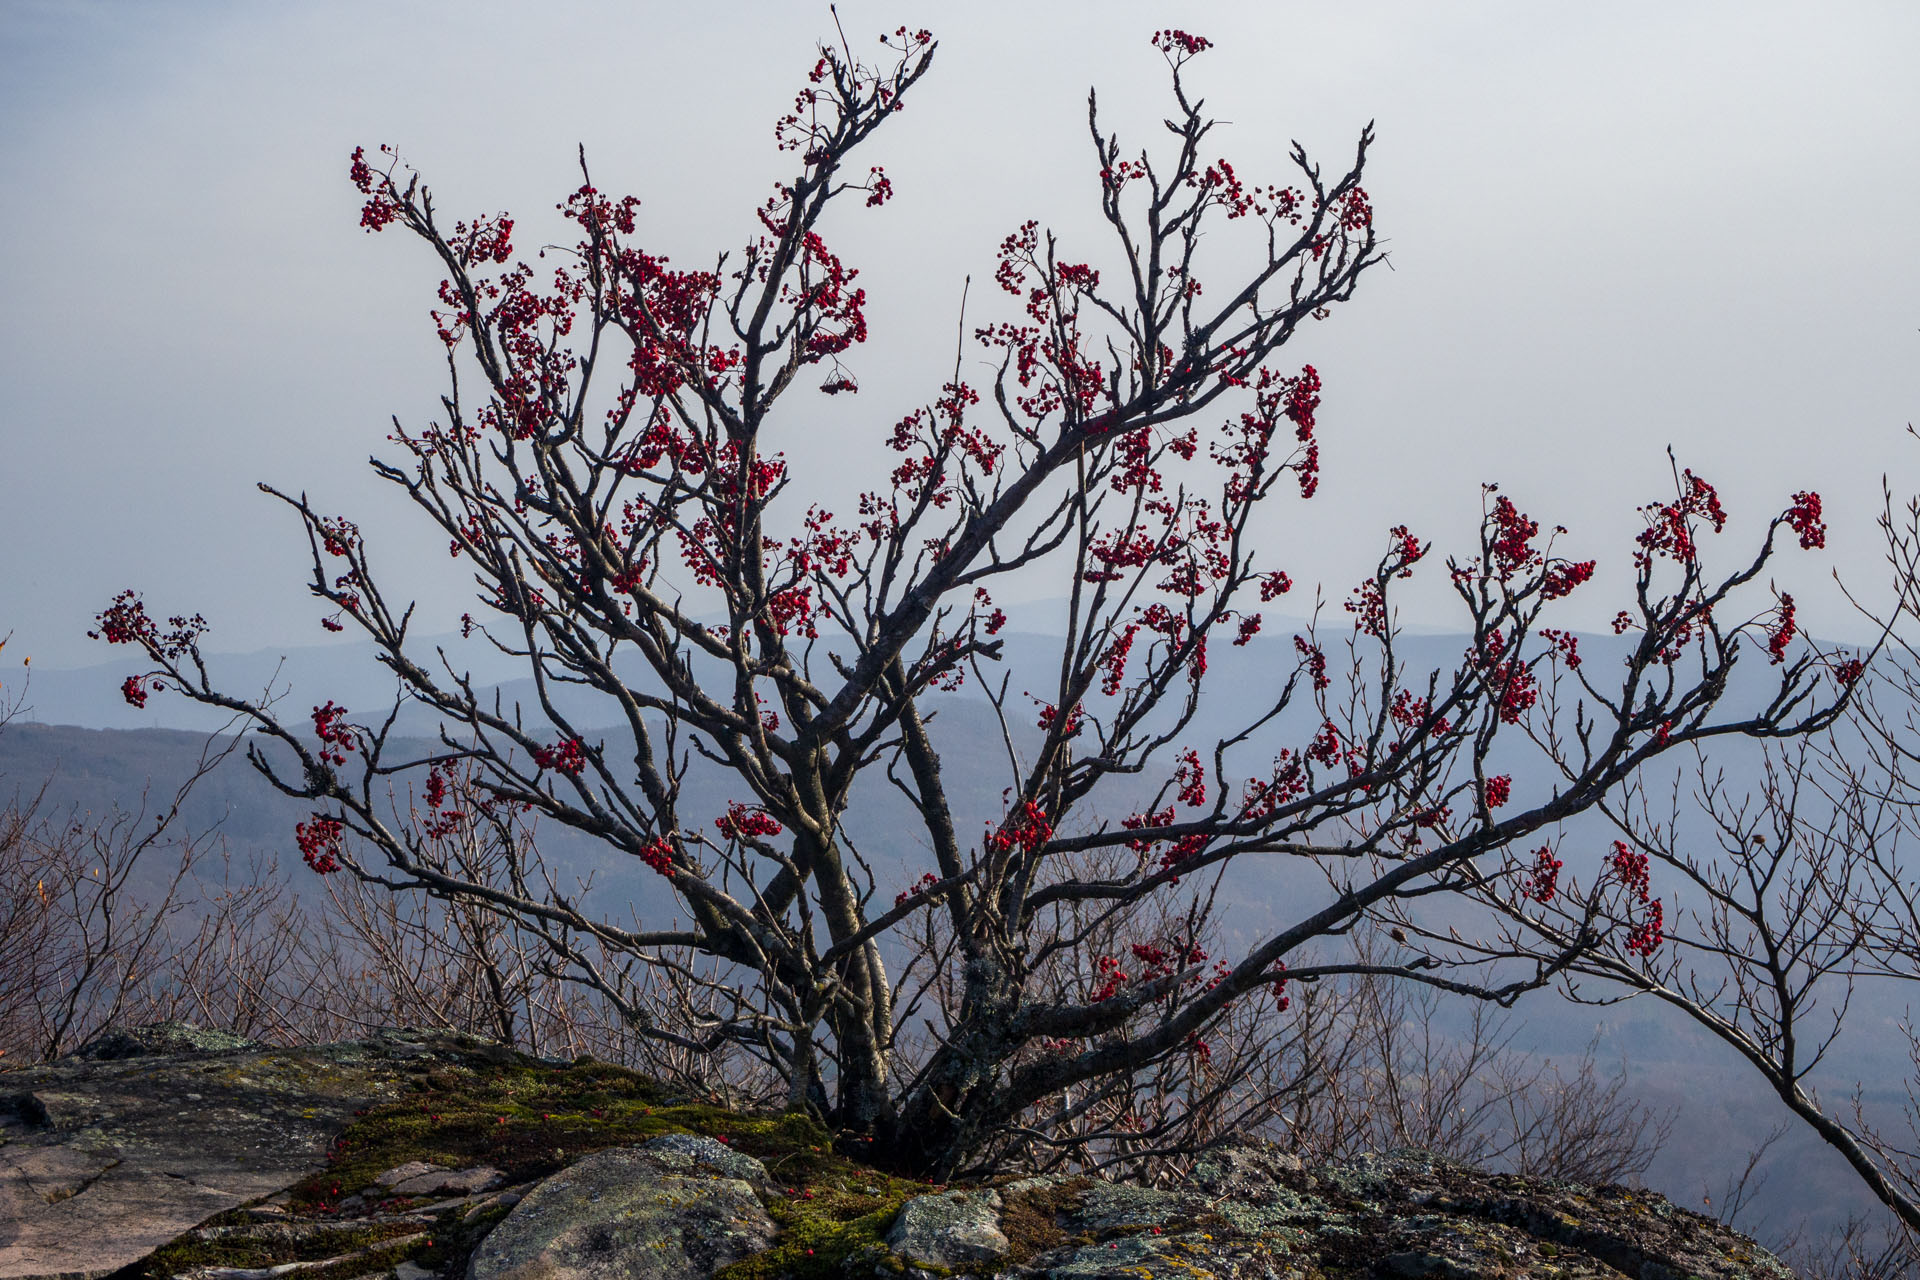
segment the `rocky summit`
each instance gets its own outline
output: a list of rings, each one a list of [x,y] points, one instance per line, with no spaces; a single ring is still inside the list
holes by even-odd
[[[1559,1183],[1487,1173],[1412,1151],[1314,1167],[1264,1144],[1237,1142],[1206,1153],[1179,1185],[1146,1187],[1071,1175],[1005,1179],[977,1187],[930,1187],[868,1168],[802,1115],[740,1115],[595,1061],[541,1062],[465,1036],[397,1030],[347,1044],[278,1050],[173,1024],[104,1036],[71,1060],[0,1074],[0,1278],[283,1280],[941,1280],[962,1275],[1027,1280],[1183,1280],[1212,1276],[1291,1280],[1373,1277],[1758,1278],[1784,1280],[1792,1273],[1752,1241],[1644,1190]]]

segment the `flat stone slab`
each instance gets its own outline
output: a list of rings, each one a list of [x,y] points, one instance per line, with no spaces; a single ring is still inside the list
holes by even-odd
[[[385,1171],[375,1178],[375,1187],[390,1191],[400,1184],[421,1176],[447,1172],[442,1167],[425,1161],[415,1160]]]
[[[440,1193],[468,1195],[492,1189],[504,1184],[507,1175],[489,1165],[462,1169],[449,1169],[422,1161],[412,1161],[381,1174],[375,1181],[376,1187],[387,1194],[397,1196],[419,1196]]]
[[[92,1280],[132,1263],[216,1213],[283,1189],[323,1167],[328,1146],[359,1109],[398,1095],[408,1068],[424,1059],[483,1056],[488,1046],[460,1037],[424,1032],[384,1032],[366,1041],[291,1050],[275,1049],[175,1024],[105,1035],[70,1060],[0,1073],[0,1280],[55,1276]],[[440,1183],[460,1176],[441,1169]]]

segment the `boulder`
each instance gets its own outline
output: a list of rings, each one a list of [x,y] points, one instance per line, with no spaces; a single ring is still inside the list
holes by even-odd
[[[537,1185],[479,1245],[468,1265],[468,1280],[707,1280],[717,1269],[770,1247],[777,1232],[752,1183],[766,1181],[765,1167],[709,1138],[677,1134],[592,1154]]]
[[[995,1191],[988,1190],[968,1192],[956,1191],[908,1199],[885,1239],[892,1253],[914,1268],[942,1273],[989,1269],[1010,1252],[1009,1240],[1000,1227],[1001,1198]]]

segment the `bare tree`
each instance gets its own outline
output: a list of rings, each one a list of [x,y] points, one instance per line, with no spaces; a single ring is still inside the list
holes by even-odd
[[[188,793],[238,742],[208,744],[191,776],[158,812],[50,815],[41,812],[45,791],[0,808],[0,954],[8,958],[0,968],[0,1060],[31,1061],[67,1053],[112,1023],[144,1020],[164,994],[173,959],[173,927],[189,902],[193,870],[211,848],[210,835],[176,836],[181,809]]]
[[[1625,1068],[1603,1078],[1593,1043],[1564,1071],[1552,1061],[1515,1051],[1509,1016],[1483,1004],[1470,1007],[1465,1027],[1450,1033],[1442,1024],[1438,995],[1431,989],[1414,989],[1367,974],[1351,980],[1355,1008],[1348,1021],[1359,1033],[1327,1077],[1325,1094],[1308,1118],[1316,1123],[1295,1140],[1318,1156],[1336,1157],[1397,1148],[1416,1148],[1525,1175],[1600,1184],[1627,1180],[1645,1172],[1670,1132],[1673,1118],[1631,1098]]]
[[[1757,707],[1720,708],[1737,655],[1791,633],[1784,609],[1732,626],[1784,529],[1810,547],[1822,537],[1817,495],[1798,494],[1740,568],[1711,578],[1699,544],[1726,518],[1710,484],[1688,471],[1641,536],[1629,660],[1602,678],[1541,612],[1590,577],[1503,494],[1489,493],[1479,554],[1449,566],[1471,638],[1455,665],[1409,670],[1397,641],[1392,596],[1431,548],[1403,528],[1349,601],[1363,661],[1339,690],[1314,632],[1294,637],[1264,688],[1234,690],[1244,727],[1202,739],[1193,728],[1208,682],[1208,647],[1252,643],[1289,575],[1257,554],[1254,513],[1318,488],[1319,373],[1277,360],[1294,334],[1347,300],[1382,255],[1363,178],[1372,132],[1363,131],[1349,168],[1329,174],[1296,146],[1287,177],[1253,181],[1212,151],[1215,126],[1186,78],[1207,40],[1178,30],[1154,35],[1173,82],[1165,152],[1123,150],[1089,98],[1090,175],[1108,239],[1096,263],[1027,222],[1002,243],[995,278],[1016,309],[971,330],[991,371],[978,387],[964,369],[881,436],[899,465],[844,518],[805,501],[783,455],[784,407],[811,381],[838,405],[860,389],[848,362],[867,335],[864,291],[827,241],[830,209],[886,204],[892,183],[860,156],[931,68],[932,37],[901,29],[879,69],[825,45],[777,136],[798,165],[758,211],[761,234],[708,269],[679,270],[638,246],[638,201],[607,197],[587,175],[561,206],[578,239],[539,267],[515,259],[506,215],[445,224],[428,187],[390,152],[351,160],[365,227],[412,233],[443,266],[438,321],[449,373],[441,420],[392,433],[403,460],[373,466],[437,526],[478,586],[484,618],[466,623],[533,677],[530,704],[508,708],[475,687],[451,654],[420,652],[355,523],[282,493],[309,533],[313,589],[338,627],[368,635],[405,691],[391,714],[359,722],[328,702],[305,725],[217,686],[201,662],[199,618],[154,619],[130,592],[100,615],[100,635],[146,654],[128,697],[161,685],[245,716],[296,762],[253,756],[281,789],[316,806],[297,834],[310,865],[493,912],[547,949],[552,965],[621,1009],[635,1033],[685,1054],[729,1049],[754,1056],[786,1094],[892,1166],[936,1175],[968,1167],[1047,1102],[1176,1070],[1245,1002],[1273,1001],[1279,984],[1362,972],[1506,1002],[1550,979],[1602,941],[1590,928],[1550,954],[1490,968],[1352,957],[1336,941],[1397,901],[1476,892],[1508,849],[1605,802],[1659,754],[1728,737],[1793,738],[1829,725],[1846,686],[1797,661]],[[432,831],[513,811],[590,835],[663,880],[675,922],[608,919],[567,886],[442,858]],[[1004,812],[976,839],[956,822],[929,699],[971,677],[985,684],[1006,727],[1033,716],[1039,745],[1010,752]],[[1260,856],[1321,864],[1329,892],[1224,960],[1200,960],[1194,893],[1236,861]],[[993,595],[1014,573],[1054,575],[1066,633],[1029,709],[994,670],[1007,656]],[[1532,795],[1493,763],[1532,721],[1549,671],[1574,669],[1592,695],[1560,780]],[[843,822],[855,778],[883,770],[911,804],[928,860],[918,881],[888,885]],[[886,948],[935,914],[946,943],[901,986]],[[1148,958],[1097,949],[1116,917],[1169,921]],[[692,812],[684,781],[695,756],[731,779],[725,813]],[[439,750],[408,756],[392,730],[411,703],[442,718]],[[429,798],[458,769],[478,779],[474,804],[394,805],[403,778]],[[677,990],[671,1024],[622,991],[634,967]],[[946,1011],[929,1041],[907,1020],[932,993]],[[1145,808],[1105,806],[1143,781],[1160,792]]]
[[[1843,1157],[1863,1184],[1891,1213],[1896,1241],[1920,1229],[1920,1138],[1897,1139],[1887,1116],[1870,1116],[1859,1092],[1820,1090],[1817,1077],[1847,1078],[1836,1058],[1852,1007],[1865,988],[1920,979],[1920,895],[1902,852],[1913,836],[1920,668],[1898,622],[1920,606],[1920,501],[1899,515],[1890,497],[1881,519],[1900,591],[1899,612],[1878,626],[1886,657],[1864,676],[1866,659],[1778,642],[1771,646],[1774,662],[1809,669],[1824,666],[1855,690],[1844,719],[1820,734],[1767,747],[1754,767],[1733,772],[1703,752],[1661,787],[1645,775],[1596,808],[1616,837],[1592,876],[1558,879],[1557,847],[1543,848],[1534,879],[1488,880],[1480,892],[1509,922],[1498,946],[1467,949],[1567,960],[1561,974],[1575,999],[1616,1000],[1622,991],[1662,1002],[1733,1049],[1797,1120]],[[1829,1273],[1865,1239],[1853,1230],[1822,1267]],[[1435,953],[1461,950],[1458,940],[1424,935]],[[1743,1177],[1727,1198],[1735,1211],[1750,1189]],[[1670,916],[1652,890],[1661,883],[1677,906]],[[1920,1136],[1919,1104],[1910,1105],[1908,1127]],[[1781,611],[1791,624],[1791,597]]]
[[[1914,1275],[1920,1268],[1920,1254],[1910,1237],[1888,1236],[1879,1225],[1858,1214],[1818,1243],[1795,1241],[1775,1253],[1792,1263],[1795,1273],[1807,1280],[1889,1280]]]

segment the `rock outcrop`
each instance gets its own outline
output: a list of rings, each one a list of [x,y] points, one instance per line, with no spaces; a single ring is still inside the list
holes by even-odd
[[[978,1188],[932,1188],[862,1167],[801,1116],[744,1116],[681,1098],[604,1063],[543,1063],[461,1038],[392,1032],[363,1043],[290,1051],[208,1042],[176,1027],[103,1041],[89,1058],[0,1075],[6,1126],[0,1152],[0,1279],[47,1275],[202,1280],[613,1280],[946,1280],[965,1275],[1015,1280],[1331,1280],[1335,1277],[1551,1277],[1560,1280],[1790,1280],[1790,1272],[1752,1241],[1646,1191],[1500,1176],[1410,1151],[1315,1167],[1255,1142],[1210,1151],[1179,1186],[1152,1188],[1065,1176],[1005,1180]]]

